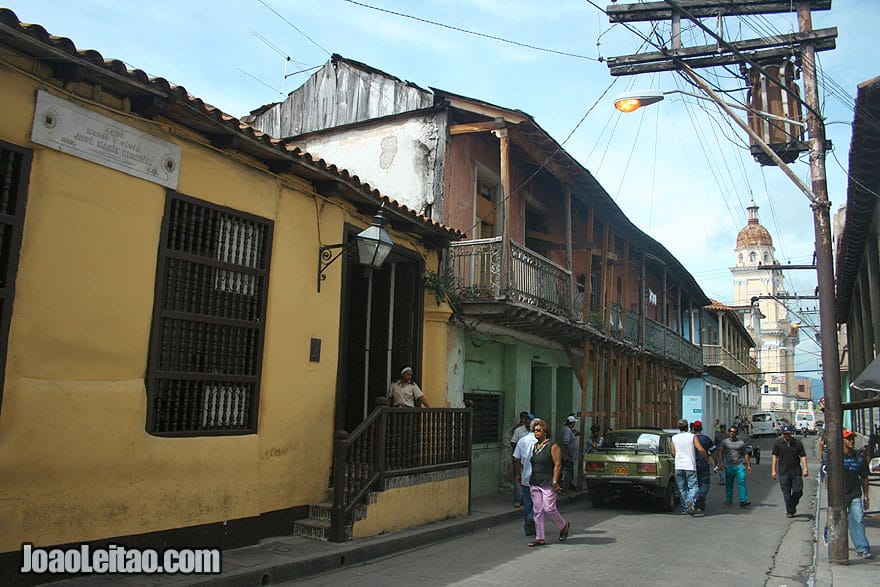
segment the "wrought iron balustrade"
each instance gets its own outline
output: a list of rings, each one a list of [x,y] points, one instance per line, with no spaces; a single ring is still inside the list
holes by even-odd
[[[353,509],[363,502],[369,492],[384,490],[386,478],[471,466],[472,408],[389,408],[381,397],[375,410],[350,434],[344,431],[337,432],[334,449],[333,480],[333,506],[331,516],[331,541],[344,542],[346,525],[351,522]]]
[[[556,315],[567,317],[573,316],[572,307],[570,271],[518,243],[511,243],[507,276],[502,275],[503,250],[501,237],[458,242],[450,244],[450,267],[456,283],[456,292],[464,302],[503,298],[536,307]],[[506,280],[507,290],[502,292],[502,284]]]

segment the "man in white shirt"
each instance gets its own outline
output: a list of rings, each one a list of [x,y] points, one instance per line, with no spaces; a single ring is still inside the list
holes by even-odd
[[[530,491],[531,459],[537,440],[533,432],[529,432],[518,441],[514,450],[513,456],[515,471],[515,482],[520,484],[522,497],[522,506],[524,521],[524,532],[526,536],[535,536],[535,529],[533,507]]]
[[[524,411],[520,413],[519,424],[512,430],[510,438],[511,454],[515,449],[517,444],[520,439],[529,434],[530,430],[531,421],[534,417],[528,412]],[[518,481],[514,477],[513,484],[513,505],[516,509],[522,507],[522,488]],[[515,477],[516,471],[516,459],[512,457],[512,462],[511,469]]]
[[[687,419],[679,419],[678,424],[679,433],[672,436],[671,452],[675,459],[675,477],[680,496],[682,514],[688,514],[692,516],[698,515],[695,505],[698,491],[698,482],[696,460],[696,453],[699,452],[708,462],[710,457],[694,433],[688,431],[689,425]]]

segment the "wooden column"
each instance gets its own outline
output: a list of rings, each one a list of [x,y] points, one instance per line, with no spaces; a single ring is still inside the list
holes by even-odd
[[[564,208],[565,206],[565,252],[566,268],[569,272],[568,280],[569,294],[569,306],[567,309],[567,316],[574,316],[573,305],[576,293],[573,266],[572,237],[572,210],[571,206],[572,198],[572,191],[570,187],[566,187],[564,195],[565,199]]]
[[[502,216],[502,251],[500,288],[505,295],[509,289],[510,255],[511,249],[510,245],[511,239],[510,231],[511,187],[509,156],[509,140],[507,127],[492,132],[499,138],[501,184],[502,192],[501,196],[502,200],[501,210]]]
[[[608,277],[608,251],[610,228],[607,222],[604,225],[603,241],[601,255],[601,288],[599,294],[599,312],[602,326],[601,328],[603,332],[608,332],[608,319],[609,309],[607,305]]]

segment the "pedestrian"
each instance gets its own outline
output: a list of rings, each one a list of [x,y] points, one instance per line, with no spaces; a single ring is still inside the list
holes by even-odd
[[[847,508],[850,537],[854,548],[859,556],[863,559],[872,559],[873,555],[866,535],[864,519],[864,512],[869,508],[869,490],[867,462],[862,454],[855,449],[856,436],[854,432],[844,429],[843,434],[844,453],[843,458],[844,480],[844,502]]]
[[[675,460],[675,471],[676,483],[679,491],[682,514],[688,514],[692,516],[700,514],[695,507],[698,490],[698,482],[696,464],[696,453],[699,452],[708,461],[709,457],[705,449],[695,435],[688,431],[689,427],[688,421],[682,418],[678,422],[679,433],[672,436],[671,452]]]
[[[775,443],[772,452],[771,475],[773,479],[778,479],[781,490],[783,494],[787,518],[793,518],[796,512],[796,508],[803,493],[803,478],[808,476],[808,468],[806,454],[802,442],[798,439],[793,437],[794,430],[792,426],[786,424],[782,429],[782,438]]]
[[[726,494],[725,505],[731,505],[733,497],[733,486],[736,482],[740,507],[746,507],[750,506],[746,484],[746,474],[751,472],[750,456],[746,451],[745,442],[738,438],[738,430],[734,425],[728,428],[728,437],[723,440],[720,445],[721,460],[725,470]]]
[[[820,457],[820,482],[825,482],[827,471],[827,465],[828,449],[826,441],[827,435],[827,428],[823,427],[823,428],[819,438],[818,449],[818,453]]]
[[[721,430],[721,426],[720,421],[717,417],[714,422],[713,428],[713,432],[716,436],[717,439],[717,435]]]
[[[720,458],[720,447],[721,443],[727,436],[726,426],[722,424],[719,424],[718,430],[715,434],[713,440]],[[725,470],[723,463],[716,469],[719,476],[719,485],[726,485],[726,478]]]
[[[529,548],[546,545],[545,537],[544,516],[549,517],[560,530],[559,541],[563,542],[567,540],[570,527],[570,522],[565,521],[558,511],[556,505],[556,495],[560,488],[559,484],[562,466],[562,451],[558,444],[551,440],[551,430],[544,420],[538,418],[533,421],[533,430],[536,440],[532,453],[531,462],[530,488],[534,511],[534,520],[536,532],[535,539],[528,544]]]
[[[599,439],[597,447],[599,448],[603,447],[607,437],[608,433],[613,431],[614,429],[611,427],[606,427],[600,439]]]
[[[599,425],[594,423],[590,428],[590,436],[589,441],[587,444],[585,452],[588,453],[596,451],[598,449],[600,440],[600,431],[601,429]]]
[[[519,440],[530,433],[530,425],[533,418],[529,412],[524,411],[520,412],[518,424],[512,429],[510,439],[512,467],[512,471],[516,474],[516,458],[513,454]],[[518,508],[523,506],[522,493],[522,486],[515,478],[513,481],[513,507]]]
[[[695,454],[698,486],[695,509],[701,513],[705,512],[707,496],[711,487],[712,473],[712,467],[717,470],[719,469],[715,442],[706,435],[702,433],[703,427],[701,420],[693,421],[693,428],[696,438],[711,458],[711,464],[698,450]]]
[[[577,489],[575,482],[574,469],[579,449],[579,444],[578,433],[573,429],[579,420],[573,414],[566,417],[561,432],[562,454],[563,461],[562,470],[562,481],[561,485],[563,489]]]
[[[513,452],[513,459],[515,474],[515,482],[520,486],[521,504],[523,516],[523,528],[526,536],[534,536],[536,532],[534,518],[533,504],[530,492],[530,483],[532,467],[531,458],[537,440],[531,428],[536,420],[533,415],[529,414],[530,420],[530,431],[519,439]]]
[[[413,371],[411,367],[404,367],[401,371],[400,380],[391,383],[389,391],[389,395],[392,407],[404,407],[415,408],[418,400],[422,407],[430,407],[422,391],[417,384],[413,382]]]

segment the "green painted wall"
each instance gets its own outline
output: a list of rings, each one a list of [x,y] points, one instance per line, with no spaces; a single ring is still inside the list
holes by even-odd
[[[467,331],[463,337],[463,378],[463,393],[497,393],[502,395],[501,428],[496,442],[474,444],[471,492],[473,497],[496,495],[511,490],[511,453],[509,437],[521,411],[531,411],[548,422],[555,434],[568,414],[579,410],[581,392],[565,352],[544,348],[506,338]]]

